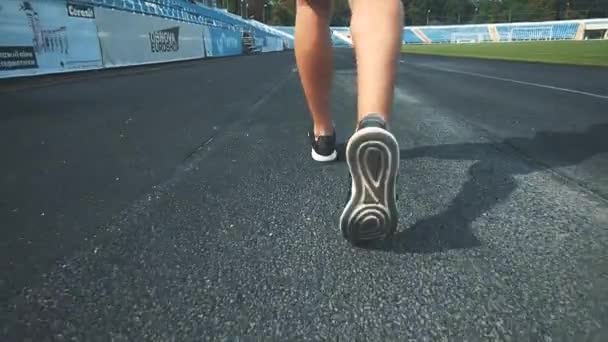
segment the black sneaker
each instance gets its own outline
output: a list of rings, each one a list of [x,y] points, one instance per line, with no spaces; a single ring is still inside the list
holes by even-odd
[[[349,139],[346,150],[346,158],[352,181],[350,197],[340,219],[340,226],[344,237],[353,243],[369,240],[373,240],[387,238],[395,232],[398,221],[398,214],[396,200],[396,186],[399,169],[399,146],[394,136],[387,130],[385,121],[379,115],[368,115],[360,122],[354,135]]]
[[[332,135],[324,136],[315,136],[314,129],[311,129],[308,134],[312,148],[311,153],[312,158],[316,161],[323,162],[328,162],[333,161],[337,159],[336,143],[336,139],[335,128]]]

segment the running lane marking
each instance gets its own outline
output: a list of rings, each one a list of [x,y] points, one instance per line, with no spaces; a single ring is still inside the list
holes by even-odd
[[[502,81],[538,87],[548,89],[571,93],[604,99],[608,99],[608,95],[604,95],[598,94],[572,89],[559,87],[536,83],[516,80],[514,79],[505,78],[494,76],[477,73],[462,71],[451,69],[418,64],[417,66],[420,66],[441,71],[460,74]]]

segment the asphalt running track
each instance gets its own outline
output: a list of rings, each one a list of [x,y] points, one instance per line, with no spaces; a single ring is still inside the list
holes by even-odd
[[[177,341],[248,337],[287,340],[343,339],[440,341],[465,340],[546,341],[605,341],[608,333],[608,69],[416,56],[404,56],[400,67],[392,127],[402,147],[400,194],[401,224],[394,240],[362,249],[349,246],[337,231],[338,216],[348,194],[345,162],[322,165],[311,162],[306,134],[309,123],[291,52],[26,80],[0,82],[0,151],[1,294],[0,337],[2,341],[50,340]],[[355,75],[351,50],[337,50],[333,107],[341,141],[354,129]]]

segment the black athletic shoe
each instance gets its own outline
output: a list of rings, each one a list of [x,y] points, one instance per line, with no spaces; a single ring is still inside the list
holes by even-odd
[[[328,162],[333,161],[337,159],[336,143],[336,139],[335,128],[332,135],[326,136],[315,136],[313,128],[307,133],[310,139],[311,147],[311,154],[312,158],[316,161],[323,162]]]
[[[379,115],[369,115],[361,121],[355,134],[349,139],[346,150],[346,158],[352,181],[350,197],[340,219],[340,226],[344,237],[353,243],[370,240],[387,238],[395,232],[398,221],[398,214],[396,200],[396,185],[399,169],[399,147],[395,138],[386,128],[386,123]]]

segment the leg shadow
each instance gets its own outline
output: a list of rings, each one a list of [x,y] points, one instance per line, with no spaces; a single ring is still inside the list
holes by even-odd
[[[494,145],[487,143],[465,143],[461,144],[452,144],[433,146],[427,146],[410,149],[400,149],[400,160],[407,160],[424,157],[431,157],[439,159],[454,160],[468,160],[483,159],[479,156],[487,154],[488,148]],[[346,162],[346,148],[348,140],[346,141],[336,143],[336,151],[338,155],[338,161],[342,162]]]
[[[341,143],[336,143],[336,151],[338,156],[337,159],[338,162],[345,162],[346,160],[346,142],[339,142]]]
[[[426,146],[400,151],[401,160],[410,160],[421,157],[428,157],[447,160],[478,160],[468,169],[469,177],[458,194],[444,211],[438,214],[421,220],[386,241],[372,242],[359,247],[402,253],[428,253],[453,249],[472,248],[481,244],[472,230],[472,223],[510,195],[516,188],[515,175],[526,174],[533,170],[542,170],[565,166],[576,165],[600,153],[608,152],[608,145],[604,142],[608,135],[608,124],[597,124],[582,132],[538,132],[533,138],[509,138],[500,143],[472,143]],[[511,161],[509,156],[497,151],[516,151],[533,161],[525,164]],[[344,162],[344,142],[339,147]]]
[[[497,165],[496,160],[481,160],[472,165],[469,170],[469,178],[465,183],[459,193],[452,201],[446,210],[434,216],[418,221],[412,226],[401,232],[396,233],[393,237],[385,241],[372,242],[361,247],[371,249],[387,251],[401,254],[410,253],[429,253],[454,249],[462,249],[480,246],[480,242],[471,229],[472,222],[496,205],[506,199],[516,189],[516,183],[513,177],[513,172],[504,169],[504,165]]]

